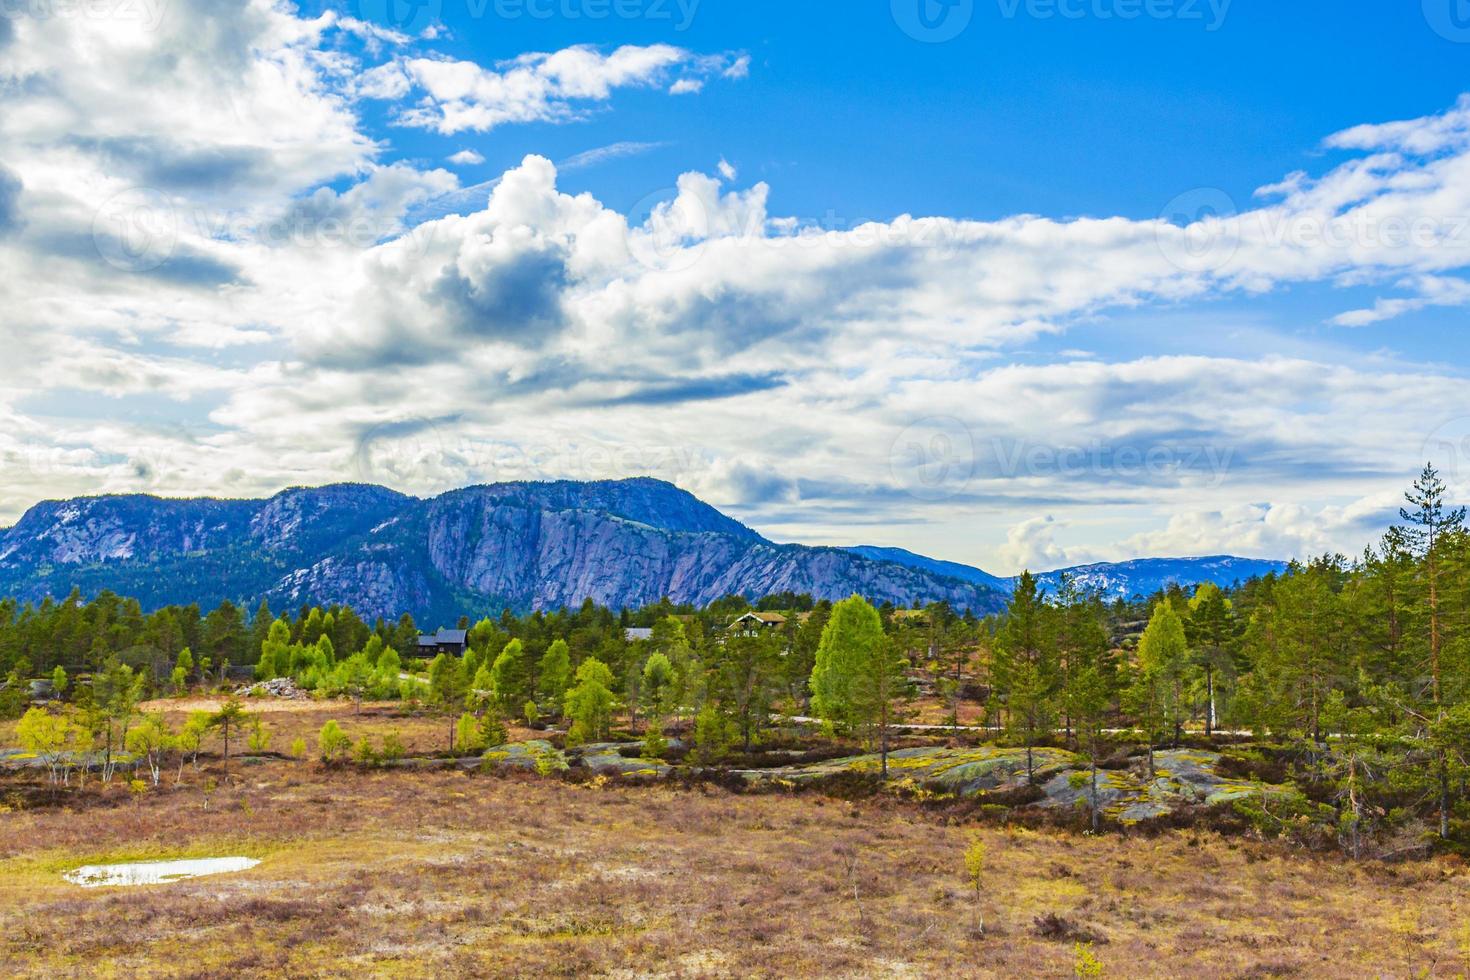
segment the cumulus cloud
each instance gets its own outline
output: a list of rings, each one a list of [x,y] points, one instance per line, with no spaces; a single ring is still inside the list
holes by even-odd
[[[473,150],[465,149],[452,154],[448,159],[449,162],[461,166],[467,166],[478,165],[484,163],[485,159],[481,154]]]
[[[626,45],[606,53],[588,44],[550,53],[531,53],[491,68],[463,60],[418,57],[400,58],[367,72],[358,89],[364,97],[399,100],[418,90],[425,96],[421,102],[401,109],[396,117],[401,125],[430,129],[446,135],[465,131],[486,132],[508,123],[563,122],[579,118],[588,105],[607,101],[615,89],[660,85],[676,67],[686,73],[669,90],[674,94],[699,91],[708,74],[729,74],[733,66],[729,58],[702,56],[668,44],[643,46]]]
[[[18,228],[21,222],[19,203],[22,187],[20,178],[0,165],[0,237]]]
[[[1187,512],[1172,515],[1164,528],[1135,535],[1122,542],[1116,550],[1123,554],[1153,554],[1191,556],[1216,553],[1225,542],[1233,552],[1248,557],[1310,557],[1342,551],[1344,541],[1367,543],[1380,536],[1389,524],[1398,520],[1399,493],[1386,491],[1344,504],[1314,507],[1296,503],[1262,503],[1240,504],[1217,511]]]
[[[1068,552],[1055,542],[1055,534],[1059,527],[1054,517],[1047,515],[1029,519],[1011,527],[1007,532],[1005,544],[1000,547],[997,556],[1006,567],[1034,571],[1046,571],[1076,563],[1071,558]]]
[[[1358,127],[1327,139],[1348,158],[1318,174],[1291,174],[1245,203],[1187,194],[1160,219],[1014,217],[990,221],[907,215],[865,222],[775,214],[766,184],[739,185],[735,166],[666,177],[675,186],[632,215],[558,186],[558,174],[660,145],[620,142],[554,164],[533,154],[501,176],[464,188],[452,173],[401,159],[358,118],[360,100],[387,100],[391,119],[446,134],[581,117],[629,87],[657,91],[745,76],[751,60],[660,45],[534,53],[489,67],[444,57],[332,14],[306,19],[265,0],[177,4],[156,33],[74,18],[18,19],[3,69],[8,111],[0,116],[0,335],[13,364],[0,381],[0,485],[10,513],[39,496],[134,487],[181,493],[250,493],[339,478],[382,479],[419,493],[495,478],[658,476],[673,479],[775,536],[836,544],[883,538],[1008,571],[1148,552],[1289,555],[1360,547],[1451,406],[1470,403],[1470,384],[1456,370],[1303,345],[1278,355],[1045,353],[1052,337],[1144,308],[1198,309],[1225,296],[1259,299],[1298,282],[1384,290],[1384,298],[1335,315],[1341,325],[1363,325],[1432,305],[1463,305],[1470,254],[1445,217],[1470,213],[1470,102],[1426,119]],[[179,426],[121,423],[115,407],[162,400]]]

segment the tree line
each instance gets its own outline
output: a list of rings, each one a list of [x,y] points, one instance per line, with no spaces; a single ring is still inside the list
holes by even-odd
[[[664,601],[634,612],[595,606],[460,621],[468,633],[468,653],[419,662],[413,618],[367,623],[348,606],[307,607],[279,616],[264,603],[251,615],[228,602],[202,616],[198,607],[169,607],[145,614],[136,602],[108,594],[24,606],[0,601],[0,666],[12,679],[3,695],[15,711],[25,677],[70,671],[88,687],[115,685],[125,669],[141,690],[158,693],[221,684],[223,667],[250,666],[258,678],[286,677],[324,695],[405,699],[444,716],[448,748],[493,744],[506,721],[565,722],[571,743],[605,739],[617,725],[657,747],[670,727],[687,733],[697,757],[712,760],[759,745],[777,718],[813,714],[835,733],[856,735],[881,749],[918,695],[940,704],[947,723],[958,726],[963,705],[970,724],[1027,747],[1067,744],[1097,761],[1123,739],[1154,747],[1243,732],[1290,747],[1300,774],[1352,799],[1353,833],[1397,810],[1430,810],[1443,837],[1465,816],[1470,752],[1470,535],[1439,474],[1427,466],[1409,490],[1398,522],[1356,559],[1334,554],[1292,564],[1286,572],[1228,586],[1171,587],[1151,596],[1109,601],[1067,579],[1051,594],[1023,573],[1005,612],[982,619],[935,604],[915,610],[872,605],[857,596],[834,604],[801,595],[723,599],[701,610]],[[766,629],[730,631],[726,624],[751,609],[784,611],[785,621]],[[652,628],[648,639],[628,638],[634,625]]]

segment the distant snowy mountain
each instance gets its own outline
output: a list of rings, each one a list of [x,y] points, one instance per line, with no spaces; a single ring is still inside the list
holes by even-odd
[[[1211,556],[1191,558],[1144,558],[1115,563],[1096,563],[1048,572],[1037,576],[1040,586],[1054,593],[1059,587],[1063,576],[1070,574],[1079,588],[1098,591],[1108,599],[1148,596],[1175,583],[1188,587],[1208,582],[1224,587],[1274,572],[1278,574],[1287,568],[1288,562],[1227,556]]]
[[[1273,572],[1280,573],[1286,569],[1287,562],[1227,556],[1211,556],[1191,558],[1143,558],[1114,563],[1094,563],[1036,574],[1039,587],[1054,594],[1060,587],[1064,576],[1071,575],[1078,588],[1100,592],[1108,600],[1150,595],[1175,583],[1188,587],[1208,582],[1221,586],[1228,586]],[[944,575],[1009,593],[1014,590],[1015,578],[995,576],[973,566],[930,558],[901,549],[872,546],[858,546],[848,549],[866,557],[894,562],[940,575]]]

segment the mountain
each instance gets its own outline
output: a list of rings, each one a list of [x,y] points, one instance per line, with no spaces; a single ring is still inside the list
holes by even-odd
[[[1007,593],[1013,590],[1015,580],[990,574],[978,568],[954,562],[930,558],[899,548],[872,546],[856,546],[847,549],[855,553],[874,560],[893,562],[935,574],[958,579]]]
[[[667,597],[701,605],[732,593],[754,597],[788,590],[834,600],[856,592],[898,605],[941,600],[982,613],[1001,608],[1005,596],[982,581],[835,548],[777,545],[687,493],[659,480],[635,479],[603,482],[510,483],[466,488],[423,500],[375,486],[349,484],[286,491],[264,500],[168,499],[140,495],[91,497],[39,503],[0,536],[0,594],[31,600],[65,595],[75,586],[88,596],[104,589],[138,597],[145,607],[195,602],[207,608],[227,599],[252,606],[265,598],[277,609],[343,601],[370,618],[411,612],[422,622],[450,622],[461,616],[575,606],[587,599],[615,608],[640,606]]]
[[[1279,574],[1287,568],[1287,563],[1282,561],[1221,556],[1187,558],[1144,558],[1115,563],[1093,563],[1045,573],[1038,576],[1039,584],[1053,593],[1060,587],[1062,575],[1071,575],[1080,588],[1098,591],[1107,599],[1127,599],[1137,595],[1148,596],[1175,583],[1188,587],[1208,582],[1224,587],[1274,572]]]
[[[1107,599],[1127,599],[1137,595],[1148,596],[1176,582],[1187,587],[1206,582],[1226,586],[1287,569],[1287,562],[1226,556],[1191,558],[1144,558],[1114,563],[1096,563],[1065,568],[1035,575],[1040,587],[1055,594],[1060,587],[1064,576],[1071,575],[1079,588],[1100,592]],[[896,548],[859,546],[848,549],[871,559],[895,562],[912,568],[950,577],[1006,593],[1014,591],[1015,578],[1002,578],[971,566],[934,559]]]

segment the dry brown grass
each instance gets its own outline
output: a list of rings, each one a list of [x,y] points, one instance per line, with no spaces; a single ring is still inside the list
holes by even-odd
[[[450,772],[357,772],[282,761],[248,766],[227,780],[217,771],[186,775],[186,785],[129,798],[126,791],[92,792],[65,808],[18,810],[0,816],[0,974],[152,976],[649,976],[1069,976],[1074,963],[1073,939],[1038,936],[1036,918],[1051,914],[1067,921],[1050,930],[1093,935],[1107,976],[1215,977],[1455,975],[1467,967],[1470,878],[1454,864],[1362,865],[1290,854],[1277,847],[1186,832],[1137,839],[986,829],[985,938],[970,935],[971,906],[961,858],[970,828],[891,799],[854,804],[812,795],[733,795],[721,790],[590,785]],[[157,856],[236,854],[263,859],[251,872],[143,889],[82,890],[63,882],[59,873],[84,862]],[[0,778],[0,801],[20,785]]]

